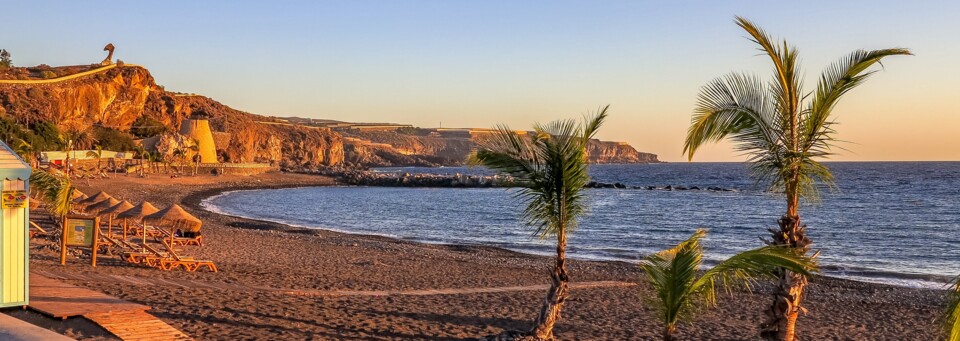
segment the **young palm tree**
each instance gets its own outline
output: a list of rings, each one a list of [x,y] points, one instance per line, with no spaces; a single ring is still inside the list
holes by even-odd
[[[533,134],[522,136],[502,124],[491,138],[478,141],[478,148],[471,156],[470,163],[487,167],[513,176],[522,187],[517,194],[518,198],[526,202],[526,207],[522,214],[523,219],[531,226],[536,228],[536,234],[541,238],[556,236],[556,260],[551,276],[551,288],[539,313],[531,333],[534,338],[541,340],[553,340],[553,327],[559,318],[562,307],[568,295],[568,276],[565,265],[565,253],[568,235],[577,227],[578,218],[587,210],[582,191],[589,178],[586,151],[587,143],[595,134],[606,118],[608,107],[604,107],[593,117],[579,124],[572,120],[555,121],[547,125],[535,124]]]
[[[645,277],[657,294],[652,303],[658,311],[658,317],[664,324],[663,339],[667,341],[677,340],[674,336],[677,322],[690,316],[704,306],[716,306],[718,286],[730,293],[733,286],[743,286],[749,289],[754,282],[762,278],[776,278],[775,268],[784,268],[806,276],[817,267],[812,257],[798,255],[788,248],[780,246],[768,246],[742,252],[726,259],[699,276],[699,270],[702,263],[703,249],[699,241],[706,236],[706,231],[701,229],[675,247],[647,257],[640,265],[646,274]]]
[[[960,275],[954,281],[950,289],[948,303],[944,321],[944,326],[947,337],[947,341],[960,341]]]
[[[826,166],[816,161],[832,154],[834,126],[831,113],[842,96],[868,79],[875,71],[867,71],[884,57],[911,54],[909,50],[899,48],[870,51],[858,50],[832,65],[822,73],[814,93],[803,93],[798,63],[797,50],[785,41],[775,42],[761,29],[748,20],[738,17],[736,21],[772,60],[775,73],[773,81],[766,84],[756,77],[740,73],[734,73],[711,82],[701,89],[684,146],[684,152],[692,159],[695,153],[703,144],[729,138],[737,144],[736,148],[750,157],[753,174],[760,180],[769,184],[771,189],[785,194],[787,203],[786,212],[778,221],[779,229],[772,229],[773,244],[790,246],[802,254],[807,253],[811,240],[805,235],[806,226],[801,225],[798,210],[800,196],[817,199],[817,183],[832,185],[832,176]],[[781,271],[780,280],[771,308],[767,312],[769,320],[763,324],[764,337],[782,340],[793,340],[804,287],[806,283],[804,276],[787,271]]]

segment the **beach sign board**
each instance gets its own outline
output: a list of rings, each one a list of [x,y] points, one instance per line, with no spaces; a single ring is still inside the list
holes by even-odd
[[[0,203],[2,203],[2,208],[7,209],[19,208],[23,208],[27,207],[28,196],[26,191],[18,190],[3,190],[2,193],[2,200],[0,200]]]
[[[68,218],[66,222],[66,226],[67,246],[77,246],[92,247],[93,243],[93,233],[95,226],[95,219],[91,218]]]
[[[71,246],[78,247],[90,247],[92,250],[91,254],[92,258],[92,266],[96,267],[96,263],[99,234],[99,218],[80,215],[68,215],[65,220],[63,225],[64,231],[61,242],[61,265],[65,265],[66,261],[67,247]]]

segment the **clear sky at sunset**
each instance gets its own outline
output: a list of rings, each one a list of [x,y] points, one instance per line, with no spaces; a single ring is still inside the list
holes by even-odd
[[[770,74],[769,60],[760,56],[733,21],[735,14],[747,17],[778,37],[784,37],[799,47],[809,90],[815,85],[815,77],[826,65],[858,48],[910,47],[917,56],[885,59],[885,70],[849,95],[838,108],[839,138],[850,142],[835,160],[960,160],[960,117],[957,103],[960,74],[960,1],[816,1],[794,2],[764,1],[581,1],[166,1],[157,2],[35,1],[4,1],[0,47],[11,51],[15,66],[99,63],[106,53],[100,50],[109,41],[116,45],[116,59],[146,66],[167,90],[199,93],[241,110],[264,115],[313,117],[362,122],[393,122],[435,127],[489,127],[502,122],[517,128],[529,128],[532,122],[577,116],[610,103],[612,117],[598,137],[628,142],[667,161],[681,161],[682,143],[700,85],[734,70]],[[695,161],[743,161],[726,143],[704,148]]]

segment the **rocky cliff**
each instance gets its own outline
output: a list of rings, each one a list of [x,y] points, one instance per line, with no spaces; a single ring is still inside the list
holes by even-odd
[[[599,164],[621,164],[644,163],[658,163],[659,161],[656,154],[639,152],[629,144],[622,142],[618,142],[602,141],[594,139],[589,142],[587,150],[589,162]]]
[[[267,162],[284,166],[304,166],[337,165],[343,161],[343,146],[340,135],[325,129],[294,126],[281,126],[258,123],[268,118],[235,110],[206,97],[171,93],[158,86],[146,68],[134,66],[120,66],[102,72],[70,80],[39,84],[0,84],[0,116],[11,117],[17,122],[30,126],[32,122],[43,121],[52,123],[62,131],[84,131],[96,126],[111,128],[128,133],[133,123],[145,115],[162,123],[174,132],[179,131],[180,121],[198,110],[209,114],[210,124],[218,141],[217,152],[225,162]]]
[[[94,127],[130,135],[132,129],[143,129],[144,122],[160,126],[168,132],[145,139],[143,145],[170,154],[175,149],[187,147],[191,142],[176,134],[183,120],[198,112],[207,114],[216,144],[218,159],[227,162],[262,162],[290,168],[347,165],[364,167],[381,166],[419,166],[462,165],[475,145],[471,133],[452,134],[436,130],[407,127],[407,131],[374,131],[339,127],[337,132],[315,123],[336,121],[293,118],[281,119],[256,115],[236,110],[204,96],[169,92],[157,85],[148,70],[140,66],[119,65],[101,70],[100,65],[80,66],[11,69],[0,77],[9,80],[0,80],[0,118],[33,129],[38,121],[51,123],[62,132],[88,132]],[[592,163],[637,163],[658,162],[655,154],[642,153],[625,143],[591,141],[588,152]],[[38,79],[29,77],[30,71],[48,71],[54,76],[66,78]],[[1,138],[11,138],[0,131]]]
[[[450,166],[463,165],[469,154],[475,147],[474,137],[446,137],[410,135],[395,131],[352,131],[344,133],[347,152],[346,163],[370,166]],[[655,163],[660,162],[655,154],[639,152],[627,143],[603,141],[593,139],[588,146],[588,158],[591,163],[600,164],[629,163]]]

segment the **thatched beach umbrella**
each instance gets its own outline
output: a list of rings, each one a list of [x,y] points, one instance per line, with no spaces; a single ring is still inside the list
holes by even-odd
[[[80,193],[79,191],[75,191],[75,193],[73,200],[72,198],[72,202],[76,204],[77,203],[86,199],[89,198],[86,194]],[[77,193],[79,193],[79,195],[75,194]]]
[[[81,206],[85,206],[94,204],[113,197],[102,191],[100,191],[94,195],[82,200],[76,202],[75,204]]]
[[[111,197],[95,203],[88,205],[85,209],[85,211],[91,214],[98,215],[100,211],[107,209],[111,207],[120,203],[121,201],[117,199]]]
[[[170,239],[171,247],[173,244],[173,240],[176,228],[181,228],[188,231],[198,231],[202,225],[202,221],[197,218],[186,211],[180,206],[174,203],[173,205],[155,213],[144,217],[144,222],[169,223],[171,228]]]
[[[128,230],[127,222],[131,220],[134,221],[142,221],[144,217],[155,213],[160,210],[150,203],[145,201],[137,205],[132,208],[117,214],[116,218],[124,219],[124,234],[125,236]],[[145,235],[146,231],[142,232],[143,237],[142,242],[145,243]]]
[[[100,211],[98,215],[102,217],[107,215],[108,219],[108,236],[112,236],[112,231],[113,221],[114,217],[120,213],[130,209],[134,207],[132,204],[125,200],[117,204],[106,209]],[[124,234],[124,240],[126,237]]]

